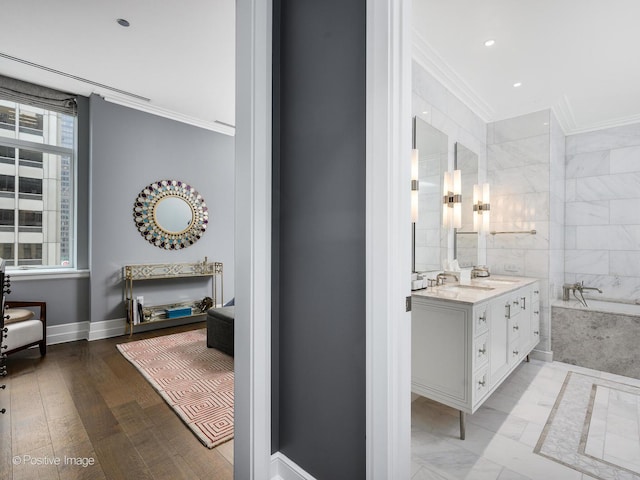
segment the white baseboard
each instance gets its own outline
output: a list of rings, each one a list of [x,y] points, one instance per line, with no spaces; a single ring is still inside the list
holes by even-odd
[[[90,324],[91,322],[86,321],[82,322],[70,323],[58,325],[47,326],[46,331],[47,345],[50,345],[88,339]]]
[[[126,318],[121,318],[95,322],[90,322],[86,321],[59,325],[47,326],[47,344],[50,345],[75,341],[84,340],[91,341],[126,335]],[[175,319],[175,321],[162,322],[162,325],[143,325],[137,326],[135,331],[144,331],[154,329],[161,327],[168,327],[180,325],[188,323],[194,323],[194,319]]]
[[[91,341],[108,338],[125,335],[126,325],[126,318],[121,318],[119,319],[114,319],[90,323],[90,328],[87,339]]]
[[[530,354],[531,358],[547,362],[552,362],[553,360],[553,352],[551,351],[543,351],[534,349]]]
[[[271,456],[271,480],[317,480],[313,476],[309,474],[283,454],[281,452],[277,452]]]
[[[96,322],[91,322],[87,321],[47,326],[47,345],[51,345],[82,340],[89,340],[89,341],[119,336],[125,334],[125,318]]]

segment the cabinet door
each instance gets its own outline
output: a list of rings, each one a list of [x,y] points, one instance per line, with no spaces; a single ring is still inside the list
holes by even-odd
[[[519,316],[518,322],[519,334],[520,332],[519,349],[522,357],[526,356],[531,349],[533,343],[531,323],[532,306],[531,297],[531,287],[526,287],[519,290],[518,296],[521,310]]]
[[[536,303],[532,303],[531,312],[531,334],[532,344],[535,349],[540,340],[540,307],[538,302],[534,302]]]
[[[510,357],[508,350],[509,341],[508,334],[508,329],[510,313],[510,303],[508,297],[502,296],[491,303],[491,313],[489,329],[490,335],[490,354],[489,358],[490,372],[490,382],[492,386],[501,379],[508,369]]]
[[[418,301],[414,301],[412,312],[412,392],[449,404],[446,399],[465,405],[469,402],[468,390],[470,361],[469,356],[471,328],[468,319],[471,312],[466,308],[461,308],[454,305],[428,305]]]

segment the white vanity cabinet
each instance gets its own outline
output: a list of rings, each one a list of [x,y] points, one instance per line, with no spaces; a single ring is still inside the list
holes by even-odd
[[[461,410],[461,433],[463,437],[463,412],[473,414],[487,398],[531,351],[537,345],[539,338],[539,287],[535,279],[513,277],[504,280],[497,279],[474,282],[470,285],[450,285],[417,292],[412,297],[412,392]]]

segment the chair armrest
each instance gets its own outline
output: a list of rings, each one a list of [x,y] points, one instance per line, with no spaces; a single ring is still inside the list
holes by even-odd
[[[36,301],[16,301],[10,300],[5,302],[5,309],[13,308],[32,307],[38,307],[40,311],[39,319],[43,322],[43,328],[47,329],[46,328],[46,302]]]

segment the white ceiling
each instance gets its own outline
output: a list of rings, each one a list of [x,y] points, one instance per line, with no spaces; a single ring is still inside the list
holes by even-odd
[[[0,74],[83,95],[98,93],[115,101],[225,133],[233,133],[233,129],[223,124],[235,125],[235,0],[229,0],[20,0],[0,0],[0,10],[2,17],[2,39],[0,53],[150,99],[145,100],[25,64],[0,56]],[[130,21],[130,27],[124,28],[115,23],[119,17]]]
[[[640,0],[413,0],[414,57],[486,121],[495,121],[548,108],[553,109],[567,134],[574,133],[640,121]],[[491,49],[483,46],[486,39],[494,39],[496,43]],[[522,87],[514,88],[514,82],[522,82]]]
[[[567,134],[640,121],[640,62],[637,55],[640,44],[640,0],[413,0],[414,34],[414,57],[486,121],[494,121],[552,107]],[[144,100],[0,56],[0,74],[84,95],[97,93],[115,101],[232,135],[235,122],[235,0],[184,0],[176,1],[142,0],[0,0],[3,32],[0,53],[150,99]],[[129,19],[131,26],[125,29],[116,23],[117,18]],[[482,44],[491,37],[497,43],[489,49]],[[516,81],[523,82],[519,89],[512,86]]]

